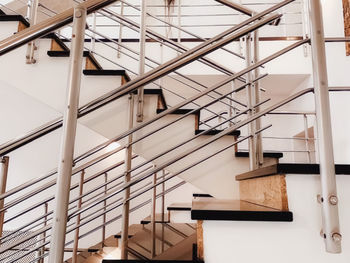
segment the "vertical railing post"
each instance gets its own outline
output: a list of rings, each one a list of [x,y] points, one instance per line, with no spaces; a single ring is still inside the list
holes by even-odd
[[[47,226],[48,214],[48,205],[47,201],[44,205],[44,220],[43,227],[45,227]],[[44,258],[43,256],[45,252],[45,246],[43,246],[39,251],[39,259],[38,263],[44,263]],[[43,232],[41,235],[42,243],[45,243],[46,241],[46,232]]]
[[[106,224],[105,226],[107,218],[106,212],[107,204],[107,200],[104,200],[103,205],[104,203],[104,209],[105,213],[103,215],[103,219],[102,236],[102,247],[106,246],[105,245],[104,243],[106,238]],[[106,196],[107,192],[107,187],[108,175],[109,174],[105,173],[104,180],[105,184],[104,189],[104,193]]]
[[[141,5],[140,26],[140,43],[139,64],[139,75],[143,75],[145,71],[145,51],[146,47],[145,43],[146,39],[146,16],[147,0],[143,0]],[[143,120],[143,115],[144,93],[144,87],[140,87],[138,90],[137,97],[137,122],[142,122]]]
[[[9,157],[7,156],[3,156],[0,160],[0,194],[4,194],[6,191],[7,180],[9,163]],[[0,213],[0,237],[2,237],[4,220],[5,216],[5,211],[1,212]],[[2,210],[4,207],[4,199],[1,199],[0,202],[0,209]]]
[[[86,8],[79,6],[74,9],[73,27],[70,60],[69,74],[66,105],[64,113],[63,124],[63,132],[61,142],[61,146],[58,169],[57,188],[55,198],[56,202],[54,211],[53,222],[52,235],[50,247],[49,263],[63,263],[66,229],[70,189],[72,170],[75,138],[76,134],[77,118],[82,70],[84,38],[84,34],[86,23]]]
[[[254,138],[256,153],[256,168],[259,166],[263,165],[263,159],[262,138],[262,134],[260,133],[256,134],[255,131],[261,130],[261,118],[258,118],[255,122],[255,130],[254,129],[255,136],[254,134],[255,140]],[[253,105],[255,106],[259,104],[260,102],[260,80],[256,81],[252,84],[252,89]],[[257,63],[260,59],[259,38],[259,30],[255,30],[254,33],[254,63]],[[259,78],[260,74],[260,67],[257,67],[254,71],[254,79],[255,79]],[[259,106],[258,106],[254,108],[253,112],[254,114],[259,112],[260,108]]]
[[[313,66],[314,87],[318,138],[321,185],[321,197],[323,229],[323,236],[325,241],[326,251],[332,253],[341,253],[341,237],[339,224],[338,205],[333,149],[330,107],[327,70],[325,44],[322,13],[321,0],[310,0],[310,4],[311,38],[311,42]]]
[[[79,232],[80,228],[78,227],[77,227],[75,231],[74,241],[73,246],[72,263],[77,263],[78,248],[79,242]],[[82,199],[81,197],[83,193],[83,189],[85,172],[84,169],[81,173],[79,184],[79,194],[80,198],[78,199],[77,208],[78,209],[80,209],[82,204]],[[76,220],[76,226],[78,226],[79,226],[81,218],[81,214],[78,214]]]
[[[249,159],[250,170],[253,170],[257,168],[256,144],[255,142],[256,136],[252,136],[248,139]],[[252,90],[253,88],[251,84],[248,84],[246,88],[247,103],[248,109],[249,107],[248,116],[252,116],[253,112],[253,98],[252,94],[253,94]],[[246,66],[248,67],[252,65],[251,42],[252,42],[250,33],[246,37]],[[248,126],[248,134],[251,135],[255,134],[255,122],[250,122]],[[249,72],[246,75],[246,83],[251,83],[252,78],[252,74],[253,73]]]
[[[157,195],[156,187],[154,187],[152,191],[152,195],[151,200],[152,200],[151,205],[151,258],[154,258],[156,255],[156,193]],[[153,177],[153,185],[155,186],[157,182],[157,173],[155,173]]]
[[[305,114],[303,114],[304,124],[304,129],[305,145],[305,150],[306,148],[308,162],[311,163],[311,156],[309,144],[309,139],[308,126],[308,122],[307,115]]]
[[[37,16],[38,10],[39,0],[29,0],[28,3],[28,9],[27,14],[29,19],[30,25],[31,26],[35,25],[37,21]],[[28,64],[32,64],[36,63],[36,60],[34,58],[34,52],[36,48],[35,41],[30,41],[27,46],[26,57],[26,63]]]
[[[165,222],[165,171],[163,168],[162,173],[162,181],[163,179],[162,188],[161,204],[161,208],[162,212],[161,211],[162,218],[162,222]],[[164,238],[165,232],[164,225],[163,223],[161,224],[162,228],[162,246],[161,251],[164,252],[165,248]]]
[[[122,44],[121,43],[122,41],[123,31],[123,25],[121,22],[119,26],[119,30],[118,43]],[[124,4],[125,3],[121,2],[120,13],[121,16],[124,16]],[[121,45],[119,45],[118,46],[117,50],[118,48],[117,58],[120,58],[121,54]]]
[[[121,246],[121,259],[128,259],[128,239],[129,217],[129,201],[125,201],[130,197],[130,188],[126,188],[124,192],[124,201],[122,211],[122,223]],[[126,170],[124,179],[124,183],[128,183],[130,181],[131,175],[129,171],[131,170],[132,152],[132,145],[131,147],[132,139],[132,133],[128,137],[128,144],[126,148],[125,157],[125,168]],[[129,94],[129,105],[128,128],[132,129],[133,125],[134,105],[134,98],[133,94]]]

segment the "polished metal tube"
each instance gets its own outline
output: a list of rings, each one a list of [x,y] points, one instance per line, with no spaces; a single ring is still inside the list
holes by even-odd
[[[5,157],[1,157],[0,162],[0,194],[2,194],[6,192],[7,179],[8,175],[9,161],[9,157],[7,156],[3,156]],[[1,211],[3,212],[0,212],[0,237],[2,237],[5,214],[5,211]],[[3,209],[4,207],[4,199],[0,200],[0,209]]]
[[[146,25],[147,0],[143,0],[141,5],[140,24],[140,42],[139,49],[140,47],[139,58],[139,76],[143,75],[145,71],[145,60],[146,54],[145,56],[146,48],[146,29],[147,23]],[[137,122],[142,122],[143,120],[144,95],[144,88],[143,86],[138,88],[137,93],[137,119],[136,117]]]
[[[328,84],[326,56],[323,24],[321,0],[310,0],[310,8],[311,40],[312,57],[315,101],[317,124],[319,161],[320,163],[321,191],[321,195],[323,199],[322,206],[323,235],[327,252],[334,253],[341,253],[341,238],[339,222],[338,205],[338,200],[336,182],[334,161],[330,106]]]
[[[77,263],[78,250],[79,240],[79,228],[76,228],[74,236],[73,250],[72,257],[72,263]],[[83,192],[83,188],[84,182],[85,171],[82,171],[81,174],[79,184],[79,196],[82,196]],[[82,203],[82,198],[79,198],[77,206],[78,210],[81,207]],[[80,214],[76,219],[76,225],[78,225],[80,224],[81,216]]]
[[[122,211],[122,223],[121,246],[121,259],[128,260],[128,239],[129,217],[129,213],[130,205],[128,201],[126,201],[130,196],[130,188],[126,188],[124,194],[124,201]],[[131,178],[131,172],[130,172],[132,165],[132,144],[131,146],[132,140],[132,134],[128,134],[128,146],[126,147],[125,158],[125,172],[124,183],[128,183]],[[128,124],[128,128],[131,129],[133,128],[134,119],[133,114],[134,116],[134,96],[131,92],[129,95],[129,105]]]
[[[59,160],[55,208],[51,242],[50,248],[49,263],[62,263],[63,261],[65,238],[65,230],[66,228],[70,189],[72,170],[74,150],[75,139],[77,123],[77,116],[79,101],[83,57],[84,39],[84,33],[86,22],[87,9],[80,6],[74,9],[74,17],[72,37],[73,41],[72,43],[69,73],[66,108],[63,121],[63,133],[61,145],[61,151]]]

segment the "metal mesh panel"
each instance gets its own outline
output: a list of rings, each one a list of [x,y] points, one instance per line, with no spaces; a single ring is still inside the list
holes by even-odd
[[[30,250],[34,248],[36,244],[35,241],[38,239],[35,237],[31,239],[30,239],[16,247],[14,249],[0,254],[0,261],[1,263],[5,263],[10,262],[20,256],[25,254]],[[22,231],[20,232],[15,234],[13,239],[12,237],[8,242],[7,242],[1,245],[2,246],[7,246],[31,234],[31,232],[27,231]],[[31,261],[35,259],[37,255],[37,252],[33,252],[13,262],[24,263],[26,263]],[[13,233],[15,231],[3,231],[3,236],[5,236]],[[21,251],[20,250],[25,248],[25,250]]]

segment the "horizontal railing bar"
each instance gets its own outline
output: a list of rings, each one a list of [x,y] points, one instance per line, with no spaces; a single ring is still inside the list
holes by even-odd
[[[31,41],[46,35],[51,32],[64,26],[72,22],[73,21],[74,7],[67,10],[30,27],[23,30],[12,36],[0,41],[0,56],[21,46]],[[82,2],[79,6],[87,9],[87,13],[89,14],[119,0],[89,0],[85,2]]]
[[[188,51],[174,59],[151,71],[122,86],[118,89],[111,93],[110,92],[105,95],[98,98],[87,104],[81,110],[80,108],[78,116],[83,116],[88,113],[116,99],[115,95],[123,89],[124,90],[132,85],[134,85],[138,82],[142,82],[135,86],[133,90],[136,90],[138,86],[142,86],[146,84],[143,80],[156,73],[158,73],[161,68],[163,69],[170,65],[175,61],[179,61],[184,58],[188,56],[201,49],[210,45],[214,42],[233,32],[266,15],[296,0],[286,0],[260,13],[255,15],[251,18],[243,22],[239,25],[235,27],[225,31],[217,36],[207,41]],[[7,153],[12,150],[8,149],[6,152],[1,149],[0,151],[0,155]],[[147,79],[148,83],[160,77],[154,76],[152,80]],[[26,140],[22,141],[22,145],[26,144]],[[62,120],[60,125],[62,127]]]

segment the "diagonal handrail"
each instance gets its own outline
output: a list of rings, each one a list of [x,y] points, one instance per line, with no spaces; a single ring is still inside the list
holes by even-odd
[[[70,8],[65,11],[43,21],[19,32],[16,34],[1,41],[0,42],[0,56],[17,48],[31,41],[41,37],[72,22],[73,20],[74,8]],[[89,0],[82,3],[78,5],[87,9],[87,13],[89,14],[104,7],[109,5],[119,0]]]
[[[78,117],[82,117],[91,112],[138,88],[156,80],[165,75],[207,54],[225,45],[233,40],[241,37],[267,23],[265,20],[258,20],[266,15],[296,0],[286,0],[256,15],[234,27],[229,29],[207,41],[171,60],[123,85],[115,90],[104,95],[83,106],[79,110]],[[0,146],[0,155],[6,154],[26,144],[31,141],[44,135],[62,126],[62,118],[59,118],[42,126],[39,128],[15,140]],[[269,15],[270,21],[274,21],[280,17],[280,15]],[[255,21],[259,21],[255,24],[251,25],[246,29],[241,29]],[[223,38],[237,31],[239,32],[230,37]],[[1,41],[0,43],[0,56],[1,54]]]

